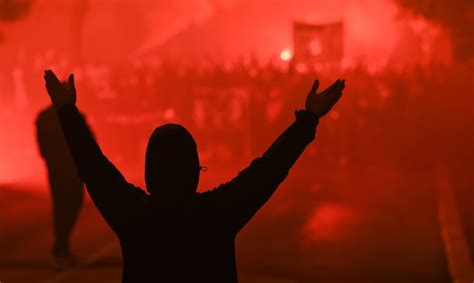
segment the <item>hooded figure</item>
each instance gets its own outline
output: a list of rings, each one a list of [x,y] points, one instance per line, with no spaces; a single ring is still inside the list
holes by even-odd
[[[196,142],[188,131],[183,126],[175,124],[166,124],[155,129],[149,140],[146,153],[145,176],[148,193],[168,199],[180,199],[188,197],[195,193],[198,185],[200,168]]]
[[[199,179],[200,167],[196,143],[190,133],[182,126],[174,124],[167,124],[156,128],[150,138],[146,153],[145,177],[148,193],[126,182],[123,176],[104,156],[85,125],[75,105],[66,105],[58,111],[65,135],[77,164],[79,176],[83,179],[94,202],[107,222],[118,236],[122,249],[124,267],[123,272],[123,282],[146,282],[153,277],[158,282],[237,282],[234,239],[238,232],[267,200],[287,175],[289,170],[309,142],[313,141],[318,120],[315,115],[307,111],[297,111],[295,121],[274,143],[263,155],[252,162],[249,167],[242,171],[232,180],[204,193],[196,192]]]
[[[88,192],[104,218],[116,234],[120,242],[123,260],[122,282],[183,282],[230,283],[237,282],[235,255],[235,236],[269,198],[283,180],[304,149],[314,139],[320,111],[324,115],[339,98],[343,87],[343,82],[338,82],[337,88],[331,87],[337,96],[318,109],[311,107],[313,100],[307,101],[307,110],[295,110],[295,120],[278,138],[262,156],[253,160],[250,165],[230,181],[203,193],[196,192],[200,168],[196,144],[190,133],[181,125],[169,124],[155,128],[147,146],[145,176],[148,193],[127,182],[123,176],[103,154],[83,120],[75,104],[75,91],[69,92],[60,86],[56,77],[50,70],[45,74],[46,86],[57,111],[68,144],[76,164],[79,175],[86,185]],[[308,96],[315,95],[317,85],[312,90]],[[74,86],[74,79],[70,77],[71,85]]]

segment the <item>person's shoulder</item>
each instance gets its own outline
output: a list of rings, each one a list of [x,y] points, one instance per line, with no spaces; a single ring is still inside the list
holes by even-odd
[[[204,202],[217,200],[221,198],[225,195],[225,188],[229,186],[228,182],[223,184],[220,184],[220,185],[209,190],[202,192],[196,192],[195,195],[196,200]]]
[[[148,198],[149,196],[147,192],[141,188],[134,185],[130,183],[128,183],[128,187],[130,190],[132,192],[138,196],[140,196],[144,199]]]
[[[195,198],[199,199],[203,199],[211,197],[215,195],[219,190],[219,188],[220,186],[213,188],[203,192],[196,192],[195,194]]]
[[[213,190],[207,190],[209,191],[200,192],[196,192],[193,197],[194,203],[200,204],[204,204],[207,202],[211,201],[214,197],[214,195]]]

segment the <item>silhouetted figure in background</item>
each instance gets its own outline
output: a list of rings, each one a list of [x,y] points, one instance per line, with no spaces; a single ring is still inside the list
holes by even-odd
[[[79,175],[86,184],[88,191],[104,218],[118,236],[121,245],[124,266],[123,271],[123,282],[217,282],[222,283],[237,282],[234,240],[240,230],[269,198],[287,175],[289,170],[306,147],[314,138],[319,118],[326,114],[341,97],[345,82],[339,80],[321,94],[315,94],[319,83],[315,81],[306,101],[306,110],[295,111],[296,119],[260,158],[256,159],[232,180],[204,193],[196,193],[200,171],[200,166],[196,143],[190,133],[182,126],[175,124],[166,124],[155,129],[149,140],[146,155],[145,177],[148,194],[127,182],[122,175],[102,153],[75,106],[76,96],[73,75],[69,77],[70,88],[63,87],[52,71],[45,71],[46,87],[59,117],[67,141],[77,166]]]
[[[48,172],[48,178],[51,192],[53,209],[53,221],[54,241],[52,249],[52,253],[55,267],[59,269],[65,268],[75,264],[75,259],[72,255],[69,246],[69,241],[71,233],[75,225],[83,200],[83,183],[77,174],[77,170],[62,131],[61,126],[55,108],[51,106],[40,112],[36,121],[37,139],[41,155],[45,161]]]

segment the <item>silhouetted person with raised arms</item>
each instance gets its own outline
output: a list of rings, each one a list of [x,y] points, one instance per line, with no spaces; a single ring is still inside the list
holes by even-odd
[[[59,117],[67,141],[75,161],[79,175],[85,183],[92,199],[107,222],[117,235],[121,245],[123,260],[123,282],[211,282],[226,283],[237,282],[234,241],[238,232],[270,197],[287,175],[291,167],[314,137],[319,118],[327,114],[341,96],[346,82],[338,80],[322,93],[316,94],[319,82],[315,81],[306,101],[306,109],[295,111],[295,120],[280,136],[261,157],[257,158],[232,180],[204,193],[196,193],[200,171],[200,166],[196,143],[190,133],[182,125],[168,124],[156,128],[150,138],[146,153],[145,177],[148,194],[126,181],[122,175],[103,154],[91,135],[76,107],[76,94],[73,75],[69,76],[70,87],[66,89],[49,69],[45,73],[46,87]]]
[[[71,252],[69,246],[69,240],[73,229],[76,223],[83,201],[83,183],[78,175],[74,161],[67,144],[56,111],[52,105],[39,113],[36,122],[36,128],[37,140],[41,156],[44,160],[47,167],[49,184],[52,198],[53,223],[54,241],[51,251],[53,258],[53,264],[55,268],[60,269],[71,267],[78,262]]]

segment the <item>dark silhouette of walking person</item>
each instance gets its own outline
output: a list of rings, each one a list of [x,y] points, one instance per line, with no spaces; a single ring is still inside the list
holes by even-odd
[[[54,242],[52,248],[53,264],[55,268],[60,269],[66,268],[76,264],[76,259],[72,254],[69,247],[69,240],[72,232],[77,220],[83,200],[83,183],[78,175],[74,161],[64,137],[55,108],[51,106],[40,112],[36,120],[37,140],[41,156],[44,160],[47,167],[49,184],[52,198],[52,203]]]
[[[69,88],[65,88],[52,71],[46,70],[45,74],[46,88],[59,117],[66,139],[75,161],[79,175],[85,183],[92,199],[107,222],[117,235],[121,245],[123,260],[123,282],[237,282],[234,239],[239,231],[271,196],[278,186],[286,177],[290,169],[307,146],[314,138],[319,118],[325,115],[341,97],[346,82],[339,80],[321,93],[316,93],[319,83],[316,79],[307,97],[305,110],[295,110],[295,121],[285,130],[262,156],[254,160],[232,180],[204,193],[196,193],[201,168],[196,143],[190,133],[182,125],[168,124],[157,127],[150,137],[146,153],[145,176],[147,193],[127,182],[123,176],[103,154],[87,128],[76,106],[76,93],[73,74],[69,76]]]

